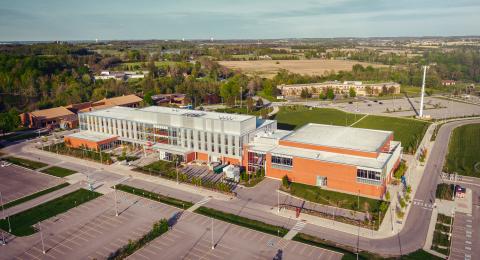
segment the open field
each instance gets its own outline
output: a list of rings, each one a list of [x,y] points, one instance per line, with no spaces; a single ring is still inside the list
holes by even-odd
[[[417,147],[424,135],[430,123],[422,121],[410,119],[402,118],[369,115],[362,120],[355,124],[354,127],[394,131],[394,140],[402,142],[402,146],[405,152],[411,153],[416,150]]]
[[[412,152],[420,142],[428,127],[429,123],[417,120],[402,118],[381,116],[369,115],[361,120],[360,119],[365,115],[348,113],[336,109],[328,108],[312,108],[311,110],[304,107],[291,107],[293,108],[282,107],[275,117],[278,122],[278,128],[289,130],[296,129],[308,123],[314,123],[335,125],[348,126],[354,123],[353,127],[394,131],[394,140],[401,141],[406,152]],[[356,120],[359,120],[356,124]]]
[[[374,67],[387,67],[384,65],[362,62],[347,60],[323,60],[318,59],[314,60],[266,60],[244,61],[220,61],[219,63],[222,65],[232,69],[238,69],[249,75],[257,74],[261,76],[270,78],[274,76],[279,70],[284,69],[294,73],[313,75],[323,75],[332,71],[338,72],[339,71],[350,71],[353,65],[358,64],[365,66],[370,65]]]
[[[461,175],[480,177],[480,124],[471,124],[458,127],[453,132],[450,140],[448,153],[444,167],[444,171],[451,173],[455,172]]]
[[[277,120],[277,124],[280,129],[290,130],[297,129],[304,125],[308,123],[313,123],[333,125],[339,125],[344,126],[353,124],[357,120],[364,116],[360,114],[356,115],[351,113],[344,112],[337,109],[325,108],[315,108],[309,109],[305,107],[299,106],[295,106],[293,107],[281,107],[279,112],[276,115],[274,119]]]
[[[58,185],[65,182],[63,180],[27,169],[11,164],[9,167],[0,167],[0,191],[2,194],[4,204],[41,191]]]

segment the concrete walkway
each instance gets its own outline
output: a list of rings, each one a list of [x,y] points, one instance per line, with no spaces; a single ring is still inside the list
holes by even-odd
[[[205,204],[209,201],[210,201],[211,197],[206,197],[204,198],[190,207],[190,208],[186,209],[188,210],[186,211],[193,212],[200,207]]]
[[[287,240],[291,240],[296,235],[305,227],[306,223],[305,221],[299,220],[294,226],[283,238]]]

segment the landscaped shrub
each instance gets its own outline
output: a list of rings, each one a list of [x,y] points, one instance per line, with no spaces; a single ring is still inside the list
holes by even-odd
[[[436,194],[436,198],[446,200],[453,200],[454,192],[454,186],[455,185],[451,184],[442,183],[437,185]]]
[[[165,218],[153,224],[152,230],[139,239],[134,241],[129,240],[128,244],[124,246],[116,251],[110,254],[107,259],[111,260],[115,260],[124,259],[147,244],[163,234],[169,230],[168,222]]]

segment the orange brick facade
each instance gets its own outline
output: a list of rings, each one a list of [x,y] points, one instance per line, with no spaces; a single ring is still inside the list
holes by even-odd
[[[64,139],[65,143],[69,146],[73,148],[77,148],[84,147],[91,150],[99,150],[99,149],[101,145],[110,143],[114,142],[118,139],[117,137],[113,137],[108,139],[97,142],[92,141],[73,137],[67,136],[65,136]]]
[[[292,182],[296,182],[314,186],[317,184],[317,176],[327,177],[327,183],[326,188],[339,191],[355,194],[359,193],[363,195],[374,197],[381,197],[385,191],[385,186],[370,185],[357,182],[357,168],[354,166],[337,164],[325,162],[306,159],[297,157],[293,158],[293,164],[290,170],[279,169],[272,167],[271,160],[271,155],[267,153],[266,164],[267,167],[266,176],[279,179],[286,175]]]

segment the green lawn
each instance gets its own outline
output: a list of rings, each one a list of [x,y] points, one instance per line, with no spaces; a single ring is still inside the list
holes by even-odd
[[[126,185],[121,184],[117,185],[116,184],[116,189],[136,195],[154,200],[166,204],[179,208],[186,209],[192,206],[194,204],[191,202],[182,200],[152,192],[142,189]]]
[[[291,107],[281,107],[280,110],[276,115],[274,119],[277,120],[278,128],[282,129],[289,130],[297,129],[304,125],[309,123],[313,123],[344,126],[353,124],[356,120],[360,119],[364,115],[360,114],[353,114],[344,112],[337,109],[327,108],[309,108],[302,106],[293,106]]]
[[[69,169],[64,168],[56,166],[52,166],[41,171],[41,172],[45,173],[58,177],[65,177],[73,174],[77,172],[76,171]]]
[[[220,211],[210,208],[202,206],[195,210],[195,212],[206,216],[211,217],[227,222],[237,225],[256,230],[262,232],[277,236],[278,234],[283,237],[288,233],[288,229],[282,227],[276,226],[259,221],[250,219],[233,214]]]
[[[69,185],[69,183],[62,183],[62,184],[46,189],[18,199],[7,203],[4,206],[4,208],[9,208],[20,204],[33,199],[49,193],[60,189],[65,187]]]
[[[372,129],[394,131],[394,140],[401,142],[405,152],[412,153],[415,151],[424,135],[430,123],[422,121],[412,119],[392,117],[379,116],[369,115],[361,121],[354,125],[354,127],[361,128],[367,128]]]
[[[227,113],[236,114],[246,114],[251,115],[260,116],[262,112],[262,110],[267,110],[267,114],[273,109],[269,108],[269,109],[266,108],[250,111],[247,112],[247,108],[245,103],[242,108],[238,107],[232,108],[224,108],[216,109],[215,112]]]
[[[33,161],[26,159],[15,157],[8,157],[3,159],[11,163],[28,168],[33,170],[48,166],[49,165],[41,162]]]
[[[480,124],[470,124],[456,128],[453,132],[450,140],[448,153],[444,167],[444,171],[451,173],[455,172],[461,175],[480,177]]]
[[[321,204],[343,208],[356,211],[364,212],[368,211],[373,213],[379,211],[379,208],[382,201],[364,197],[359,197],[355,195],[333,191],[319,188],[319,187],[307,185],[299,183],[291,183],[290,188],[288,192],[295,196],[303,198],[309,201],[315,202]],[[360,202],[360,209],[358,209],[357,201],[358,197]]]
[[[35,233],[37,229],[32,226],[37,224],[39,222],[48,219],[54,216],[65,212],[81,204],[101,196],[101,194],[83,189],[78,190],[55,199],[11,216],[10,219],[12,230],[12,234],[16,236],[27,236]],[[3,219],[0,222],[0,228],[4,230],[8,231],[8,225],[7,220]]]

